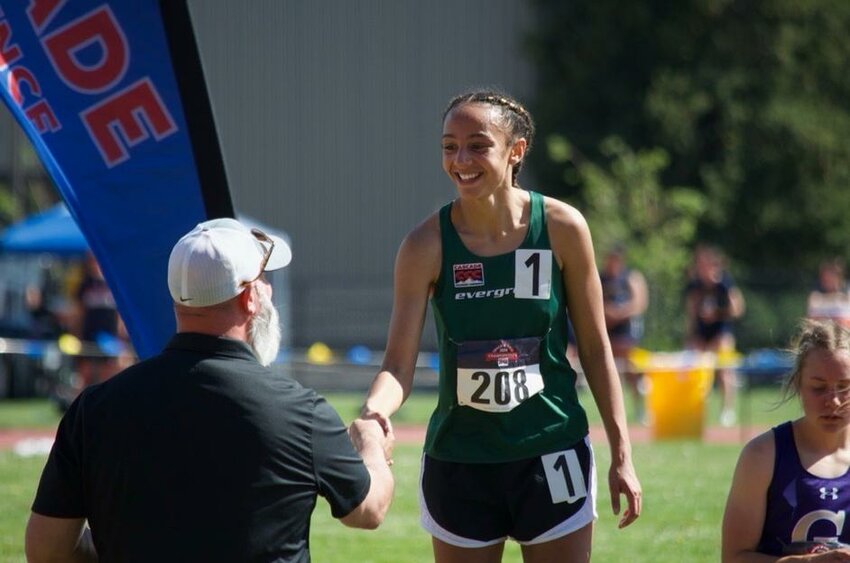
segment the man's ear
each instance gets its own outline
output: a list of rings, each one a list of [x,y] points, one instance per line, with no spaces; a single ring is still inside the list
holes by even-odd
[[[260,310],[260,300],[253,283],[252,282],[239,296],[239,303],[241,308],[248,314],[252,316]]]

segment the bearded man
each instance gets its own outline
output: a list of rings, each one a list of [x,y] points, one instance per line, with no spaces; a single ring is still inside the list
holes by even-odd
[[[247,227],[232,218],[202,222],[175,244],[168,263],[168,282],[177,321],[177,332],[161,354],[132,366],[111,379],[86,389],[65,413],[41,478],[25,535],[28,561],[173,561],[178,562],[309,561],[309,522],[318,495],[326,498],[333,515],[346,525],[373,529],[381,523],[392,499],[393,478],[388,466],[393,442],[376,421],[357,421],[349,430],[323,398],[272,367],[280,344],[280,325],[265,272],[282,268],[290,262],[291,252],[284,240]]]

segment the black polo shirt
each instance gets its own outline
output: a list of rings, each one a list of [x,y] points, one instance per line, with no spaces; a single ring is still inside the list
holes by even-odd
[[[309,561],[309,521],[318,495],[325,496],[335,517],[343,517],[362,502],[371,486],[368,471],[351,444],[341,419],[323,398],[290,378],[259,365],[249,346],[240,341],[197,334],[178,333],[160,355],[137,364],[108,381],[86,389],[63,416],[33,504],[33,511],[45,516],[88,519],[101,561],[180,562]]]

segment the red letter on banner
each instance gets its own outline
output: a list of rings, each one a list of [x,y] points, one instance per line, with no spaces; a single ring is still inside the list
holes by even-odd
[[[55,16],[61,8],[68,0],[31,0],[27,11],[31,22],[36,33],[40,35],[44,28]]]
[[[21,84],[26,84],[32,94],[38,97],[42,96],[39,84],[37,80],[31,72],[25,67],[21,66],[17,66],[10,71],[7,77],[7,89],[12,97],[18,105],[22,107],[24,99],[21,90]]]
[[[103,6],[49,34],[42,41],[48,56],[59,75],[68,86],[77,91],[84,93],[98,93],[103,92],[114,86],[125,75],[129,62],[129,51],[126,39],[109,6]],[[77,58],[78,52],[96,43],[101,53],[100,60],[93,65],[86,65]]]
[[[0,24],[0,71],[4,70],[11,65],[21,57],[21,52],[19,48],[15,43],[10,45],[11,35],[11,29],[7,21],[2,21]]]
[[[52,109],[46,100],[42,99],[29,107],[24,111],[27,116],[37,131],[42,134],[48,131],[53,132],[58,131],[61,127]]]
[[[82,119],[108,167],[112,167],[126,160],[129,156],[121,140],[131,147],[140,143],[148,138],[148,132],[142,125],[142,121],[147,124],[157,140],[161,140],[177,130],[176,124],[149,79],[145,78],[81,113]]]

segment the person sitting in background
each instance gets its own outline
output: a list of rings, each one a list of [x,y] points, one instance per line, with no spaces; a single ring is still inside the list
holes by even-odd
[[[745,308],[745,302],[742,294],[724,268],[722,257],[717,249],[702,245],[695,249],[693,263],[693,274],[686,287],[685,293],[687,322],[686,333],[686,348],[720,354],[735,351],[735,340],[733,330],[734,321],[742,316]],[[716,373],[722,397],[721,425],[730,426],[735,425],[736,417],[734,408],[737,381],[734,369],[722,366],[717,369]]]
[[[819,268],[818,284],[810,293],[807,300],[807,318],[819,320],[834,320],[845,326],[850,327],[850,297],[844,275],[843,261],[837,258],[832,260],[822,262]]]
[[[637,270],[627,267],[625,259],[625,248],[617,244],[606,253],[600,273],[603,295],[604,312],[607,331],[618,371],[623,376],[632,392],[637,420],[644,420],[643,396],[640,390],[642,374],[636,371],[630,359],[631,352],[639,342],[643,332],[643,315],[648,305],[648,291],[644,276]]]
[[[742,450],[734,474],[724,513],[722,529],[722,562],[727,563],[757,561],[850,561],[850,525],[845,524],[845,514],[850,512],[850,399],[850,330],[832,322],[804,321],[794,344],[795,365],[785,383],[785,401],[794,396],[799,398],[803,413],[802,417],[781,424],[751,440]]]
[[[234,562],[309,561],[310,518],[319,494],[327,499],[333,516],[349,527],[375,528],[383,521],[395,487],[388,463],[394,439],[375,421],[358,420],[347,431],[338,415],[322,397],[270,365],[278,355],[281,331],[266,272],[285,267],[292,257],[286,242],[227,218],[201,223],[175,244],[168,265],[168,285],[173,300],[178,330],[163,352],[83,391],[65,413],[40,481],[26,532],[26,555],[31,563],[58,561]]]

